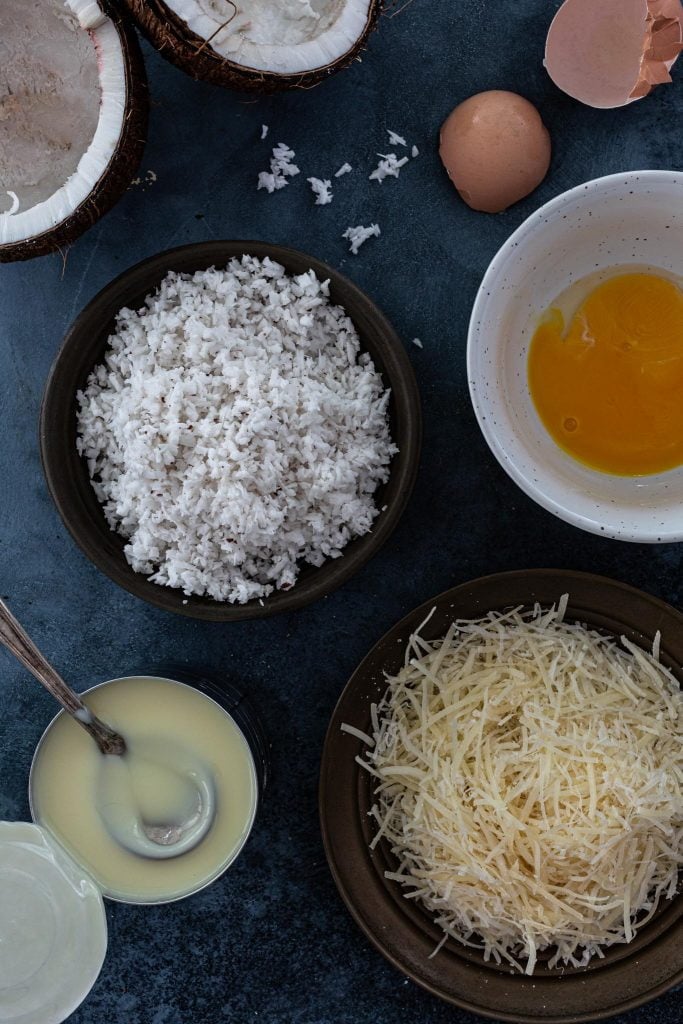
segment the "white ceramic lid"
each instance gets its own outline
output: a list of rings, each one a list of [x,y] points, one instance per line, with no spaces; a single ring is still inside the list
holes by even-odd
[[[0,1024],[61,1024],[78,1006],[88,994],[99,974],[107,947],[107,926],[102,897],[96,885],[41,827],[23,822],[0,822]]]

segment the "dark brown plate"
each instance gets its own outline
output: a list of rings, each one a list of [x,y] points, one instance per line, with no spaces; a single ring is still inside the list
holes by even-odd
[[[395,528],[410,496],[417,473],[421,439],[421,416],[418,387],[404,346],[382,313],[361,290],[331,267],[301,252],[257,241],[211,241],[182,247],[160,253],[130,268],[99,292],[78,316],[66,336],[48,377],[42,404],[40,424],[41,457],[48,486],[62,519],[79,546],[98,568],[126,590],[166,610],[197,618],[224,621],[268,616],[280,611],[289,611],[324,596],[343,584],[375,554]],[[295,586],[290,591],[277,591],[259,603],[256,599],[243,605],[217,602],[209,598],[186,597],[181,590],[158,585],[132,570],[123,555],[124,541],[109,528],[89,481],[85,464],[76,451],[76,392],[83,387],[94,366],[101,362],[118,311],[124,307],[140,308],[146,296],[155,290],[168,271],[191,272],[226,263],[230,258],[244,254],[276,260],[294,275],[312,269],[320,279],[329,279],[331,300],[344,308],[356,326],[363,348],[367,350],[392,393],[389,410],[392,437],[401,451],[392,461],[390,480],[376,492],[375,501],[381,510],[370,533],[350,542],[339,559],[329,560],[320,567],[303,566]]]
[[[567,617],[618,637],[624,635],[647,650],[657,630],[661,630],[661,660],[679,679],[683,678],[683,615],[662,601],[617,581],[572,571],[529,570],[484,577],[441,594],[410,613],[380,640],[351,677],[332,716],[323,751],[319,797],[322,834],[328,861],[338,889],[354,919],[377,949],[394,965],[433,994],[473,1012],[517,1024],[539,1021],[554,1024],[597,1020],[640,1005],[683,981],[683,894],[667,902],[629,945],[614,946],[584,969],[550,970],[541,964],[531,978],[484,961],[482,954],[449,940],[435,957],[429,959],[442,935],[425,909],[403,896],[403,889],[383,877],[392,855],[381,842],[373,853],[368,848],[374,830],[367,813],[372,803],[372,779],[353,759],[363,752],[363,743],[340,730],[342,722],[370,732],[370,706],[385,692],[384,672],[395,674],[402,665],[406,640],[433,608],[437,609],[422,633],[428,639],[441,638],[454,618],[472,618],[511,606],[550,605],[569,593]]]

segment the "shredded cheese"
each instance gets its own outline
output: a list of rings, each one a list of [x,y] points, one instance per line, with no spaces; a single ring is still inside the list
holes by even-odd
[[[657,660],[622,637],[622,644],[580,625],[563,622],[566,596],[557,609],[492,613],[477,621],[457,621],[441,642],[426,642],[417,631],[409,641],[404,669],[390,679],[382,702],[371,710],[372,743],[359,763],[375,777],[375,803],[371,811],[378,827],[372,846],[385,839],[399,863],[387,876],[406,888],[406,898],[421,899],[445,934],[465,945],[482,948],[485,956],[533,974],[538,954],[548,949],[550,968],[562,963],[581,967],[610,944],[627,942],[653,916],[661,900],[677,894],[679,868],[683,865],[683,696],[676,680]]]

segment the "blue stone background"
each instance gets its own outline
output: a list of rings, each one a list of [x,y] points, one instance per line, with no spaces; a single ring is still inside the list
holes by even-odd
[[[41,646],[77,688],[167,660],[206,667],[250,692],[272,741],[272,778],[251,840],[237,863],[217,884],[192,899],[157,909],[108,904],[110,950],[100,978],[72,1024],[398,1024],[473,1024],[475,1018],[437,1000],[403,977],[370,947],[342,905],[326,866],[317,826],[317,777],[323,736],[336,699],[356,664],[380,636],[409,609],[451,585],[497,570],[536,566],[571,567],[611,575],[681,605],[681,547],[630,545],[584,534],[533,505],[498,467],[478,430],[468,397],[465,368],[466,325],[478,283],[501,242],[541,203],[588,178],[629,169],[682,167],[683,61],[674,84],[625,109],[603,112],[586,109],[558,92],[542,68],[543,41],[558,0],[415,0],[399,12],[400,3],[383,18],[362,61],[314,89],[259,100],[194,82],[145,47],[152,99],[151,124],[139,183],[68,252],[0,268],[0,589]],[[37,424],[42,388],[62,336],[79,309],[119,271],[161,249],[209,238],[258,238],[303,249],[342,269],[381,305],[405,341],[420,387],[426,420],[422,466],[413,499],[396,533],[378,556],[338,593],[293,615],[229,625],[196,622],[155,610],[119,589],[85,560],[63,528],[46,491],[39,462]],[[551,172],[535,194],[498,217],[474,213],[460,202],[437,160],[437,128],[455,103],[488,87],[517,90],[538,105],[555,143]],[[27,819],[27,774],[36,742],[55,710],[50,698],[7,656],[0,654],[0,819]],[[256,178],[278,140],[294,148],[302,174],[279,193],[256,192]],[[387,127],[419,146],[421,156],[381,186],[366,177],[387,145]],[[681,989],[618,1019],[621,1024],[681,1024]],[[356,169],[335,183],[333,204],[315,208],[305,176],[329,176],[346,160]],[[383,233],[353,257],[340,237],[346,226],[377,221]],[[268,140],[260,141],[261,124],[270,125]]]

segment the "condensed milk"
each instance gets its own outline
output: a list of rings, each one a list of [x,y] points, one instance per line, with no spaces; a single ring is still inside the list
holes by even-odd
[[[207,833],[192,850],[159,860],[136,854],[115,839],[97,807],[102,797],[101,781],[103,757],[93,739],[63,711],[51,722],[38,747],[32,765],[29,790],[33,816],[88,873],[107,897],[128,902],[147,903],[172,901],[197,891],[218,877],[236,857],[248,837],[255,817],[258,795],[256,768],[248,742],[233,718],[215,701],[193,687],[169,679],[147,676],[119,678],[96,686],[82,695],[86,706],[125,737],[133,758],[136,750],[163,749],[165,763],[171,767],[177,750],[179,771],[188,758],[204,766],[215,790],[215,816]],[[152,809],[158,795],[160,815],[174,802],[165,782],[156,794],[156,772],[147,770],[142,781],[145,804]]]

